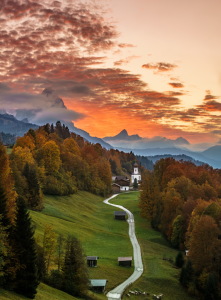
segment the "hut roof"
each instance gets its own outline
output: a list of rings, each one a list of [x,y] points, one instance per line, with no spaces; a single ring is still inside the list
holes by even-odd
[[[107,280],[105,279],[92,279],[90,280],[91,286],[96,287],[102,287],[100,286],[105,287],[107,283]]]
[[[96,256],[87,256],[87,260],[97,260],[99,258]]]
[[[126,212],[124,211],[115,211],[114,214],[116,216],[125,216],[126,214]]]
[[[118,257],[118,261],[132,261],[132,257]]]

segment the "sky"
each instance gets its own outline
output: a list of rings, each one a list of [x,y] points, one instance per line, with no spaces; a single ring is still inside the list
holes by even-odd
[[[170,0],[98,0],[91,1],[65,0],[2,0],[0,6],[0,111],[5,110],[18,116],[24,116],[38,124],[53,120],[73,121],[75,126],[87,131],[93,136],[102,137],[115,135],[125,128],[130,134],[138,134],[143,137],[163,136],[174,139],[181,136],[193,143],[219,143],[221,139],[221,98],[221,24],[220,20],[221,4],[220,0],[188,0],[184,1]],[[42,94],[43,89],[48,92]],[[65,105],[60,102],[61,97]]]

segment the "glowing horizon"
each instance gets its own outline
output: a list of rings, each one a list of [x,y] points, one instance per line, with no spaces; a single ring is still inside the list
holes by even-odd
[[[1,6],[0,35],[1,50],[0,61],[0,109],[25,111],[38,123],[47,120],[47,116],[58,118],[63,115],[66,121],[73,121],[77,127],[87,131],[94,136],[102,137],[116,134],[126,128],[130,134],[138,134],[143,137],[163,136],[174,139],[181,136],[193,143],[202,142],[219,142],[221,135],[220,121],[221,105],[220,99],[221,91],[221,55],[219,50],[221,45],[220,34],[221,24],[219,15],[221,4],[219,0],[206,1],[197,0],[193,2],[189,0],[178,4],[175,0],[146,1],[124,0],[98,0],[89,3],[85,0],[72,2],[67,0],[11,1],[6,0]],[[41,92],[46,88],[53,90],[55,95],[62,98],[68,109],[61,112],[52,107],[42,99]]]

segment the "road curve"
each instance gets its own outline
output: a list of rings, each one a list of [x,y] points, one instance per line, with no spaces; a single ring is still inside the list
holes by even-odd
[[[107,293],[107,296],[108,300],[112,300],[121,299],[121,297],[124,291],[128,286],[134,282],[142,275],[143,271],[143,266],[141,252],[140,247],[135,234],[135,228],[134,217],[132,213],[127,209],[123,206],[110,203],[108,202],[115,197],[120,194],[114,194],[109,198],[103,201],[106,204],[119,208],[127,212],[128,217],[127,221],[129,225],[129,235],[133,248],[133,252],[134,270],[133,274],[126,280],[112,290]]]

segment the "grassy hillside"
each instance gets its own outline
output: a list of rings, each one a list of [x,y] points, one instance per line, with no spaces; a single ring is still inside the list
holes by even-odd
[[[132,273],[132,269],[124,268],[118,266],[117,261],[118,256],[128,256],[132,255],[132,247],[129,240],[127,222],[114,220],[114,209],[104,204],[102,198],[86,192],[80,192],[72,196],[58,197],[49,196],[45,197],[45,209],[41,212],[30,212],[36,229],[36,238],[41,245],[43,238],[43,232],[46,224],[50,224],[56,232],[65,235],[75,235],[82,243],[85,255],[94,255],[99,257],[98,263],[98,267],[94,268],[88,268],[90,279],[108,279],[107,290],[111,289],[125,279]]]
[[[169,261],[162,259],[167,258],[175,259],[178,252],[170,247],[166,241],[159,232],[153,230],[150,225],[145,219],[141,218],[138,205],[138,193],[131,193],[127,194],[122,194],[115,198],[110,202],[122,205],[128,208],[133,213],[135,218],[136,234],[141,247],[143,258],[144,270],[143,276],[128,289],[135,290],[145,291],[151,294],[163,294],[163,300],[190,300],[194,298],[188,296],[186,292],[178,282],[179,272]],[[143,296],[131,296],[130,299],[144,299]]]
[[[35,300],[75,300],[80,299],[71,296],[61,291],[48,286],[44,284],[40,284],[38,288],[38,292],[35,298]],[[2,289],[0,289],[0,299],[3,300],[26,300],[29,299],[25,297],[12,292],[6,291]]]
[[[95,255],[100,257],[97,268],[88,268],[90,279],[108,279],[107,291],[123,281],[133,272],[132,268],[125,268],[117,266],[117,256],[132,256],[132,247],[129,241],[128,234],[128,225],[126,221],[115,221],[113,215],[115,208],[104,204],[102,198],[86,192],[80,192],[71,196],[60,197],[50,196],[45,197],[45,209],[41,212],[31,212],[33,223],[36,229],[36,236],[38,243],[42,243],[45,225],[51,225],[57,234],[69,235],[75,235],[82,243],[85,255]],[[112,200],[113,203],[122,204],[134,213],[136,225],[136,233],[142,249],[144,265],[144,271],[143,275],[130,289],[136,289],[154,294],[164,293],[164,300],[188,300],[193,299],[187,295],[178,282],[178,270],[173,267],[171,263],[163,259],[164,257],[175,259],[177,251],[170,248],[159,232],[152,230],[148,222],[140,217],[138,205],[138,193],[130,193],[126,194],[122,194]],[[77,299],[41,283],[38,289],[36,300],[48,300],[52,299],[73,300]],[[28,299],[21,296],[1,290],[0,291],[0,299],[6,300]],[[104,295],[94,295],[94,299],[107,299]],[[144,299],[143,297],[135,296],[131,296],[130,299]]]

